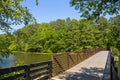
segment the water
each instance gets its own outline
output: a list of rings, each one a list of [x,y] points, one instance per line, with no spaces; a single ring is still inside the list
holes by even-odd
[[[0,68],[5,68],[14,66],[15,59],[14,55],[10,55],[10,56],[6,58],[7,57],[0,57],[2,59],[0,63]]]
[[[1,69],[11,67],[18,66],[26,64],[30,64],[38,62],[46,61],[51,60],[51,54],[34,54],[28,53],[30,54],[17,53],[19,54],[9,55],[9,57],[5,58],[7,57],[0,57],[2,60],[0,63],[0,67]]]

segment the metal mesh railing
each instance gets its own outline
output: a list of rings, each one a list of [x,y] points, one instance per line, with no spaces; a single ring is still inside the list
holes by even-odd
[[[52,71],[52,75],[54,76],[65,71],[66,70],[76,65],[86,59],[98,52],[105,49],[101,48],[96,48],[94,49],[86,49],[81,51],[77,51],[70,53],[66,52],[68,53],[56,54],[55,53],[52,57],[52,63],[53,63],[52,67],[53,67]]]

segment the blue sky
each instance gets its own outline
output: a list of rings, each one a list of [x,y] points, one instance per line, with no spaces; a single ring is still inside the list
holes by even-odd
[[[24,6],[28,8],[30,13],[34,16],[32,17],[35,17],[38,23],[47,22],[48,22],[58,19],[67,19],[65,18],[70,17],[71,19],[75,18],[76,19],[80,19],[80,13],[79,15],[78,11],[75,10],[74,7],[70,7],[70,3],[69,5],[70,0],[38,0],[39,2],[38,6],[36,6],[36,4],[35,0],[26,0],[21,4]],[[16,25],[18,26],[14,26],[11,28],[15,29],[15,30],[20,28],[24,26],[25,25]]]
[[[35,0],[24,0],[22,3],[22,5],[28,8],[30,13],[34,16],[32,17],[35,17],[38,23],[47,22],[53,21],[57,19],[67,19],[65,18],[70,17],[72,19],[74,18],[78,20],[79,18],[80,20],[80,13],[79,15],[78,11],[75,10],[74,7],[70,7],[70,3],[69,5],[70,0],[38,0],[39,3],[37,7],[36,4]],[[12,30],[16,30],[25,26],[22,24],[20,25],[18,25],[10,26],[14,29]],[[109,17],[108,15],[107,17]]]
[[[37,7],[36,4],[35,0],[23,0],[22,5],[28,8],[30,13],[34,16],[32,17],[35,17],[38,23],[48,22],[53,21],[57,19],[67,19],[65,18],[70,17],[72,19],[74,18],[78,20],[79,18],[80,20],[80,13],[79,15],[78,11],[75,10],[74,7],[70,7],[70,3],[69,5],[70,0],[38,0],[39,3]],[[14,25],[10,26],[13,28],[13,31],[23,27],[25,26],[22,24],[20,25]],[[0,31],[0,35],[2,33],[4,33]]]
[[[28,7],[29,10],[37,20],[39,23],[44,22],[50,22],[50,21],[58,19],[58,18],[65,19],[68,17],[79,19],[80,17],[77,11],[72,7],[70,7],[70,3],[69,5],[70,0],[37,0],[39,1],[39,5],[37,6],[36,7],[35,3],[36,5],[35,0],[28,0],[24,1],[23,5]]]
[[[74,7],[70,7],[70,3],[69,5],[70,0],[38,0],[39,3],[37,7],[36,4],[35,0],[24,0],[24,2],[22,2],[22,5],[28,8],[30,13],[34,16],[32,17],[35,17],[38,23],[48,22],[53,21],[57,19],[67,19],[65,18],[70,17],[72,20],[73,18],[78,20],[79,18],[80,20],[80,13],[79,15],[78,11],[75,10]],[[16,30],[23,27],[24,26],[22,23],[21,25],[18,25],[10,26],[14,29],[12,30]]]

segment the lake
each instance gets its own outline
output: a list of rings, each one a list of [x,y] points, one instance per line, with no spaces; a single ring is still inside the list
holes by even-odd
[[[0,58],[3,60],[1,61],[0,62],[0,67],[1,69],[11,67],[22,65],[26,64],[30,64],[38,62],[46,61],[51,60],[51,54],[41,54],[35,53],[37,54],[33,53],[35,54],[31,53],[19,53],[15,54],[14,55],[12,54],[8,55],[10,56],[6,58],[7,57],[2,57],[0,55]]]

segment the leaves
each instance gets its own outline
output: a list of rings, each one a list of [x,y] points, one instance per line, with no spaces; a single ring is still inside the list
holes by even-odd
[[[8,29],[11,29],[11,27],[9,26],[13,25],[17,25],[23,23],[26,25],[30,24],[35,22],[34,16],[33,18],[32,16],[29,12],[27,8],[22,6],[21,3],[23,0],[1,0],[0,3],[0,29],[6,32],[10,30]],[[37,0],[36,0],[36,4],[38,4]]]
[[[67,52],[84,49],[89,48],[99,47],[103,47],[105,48],[107,43],[109,43],[115,48],[120,49],[120,23],[119,18],[120,16],[115,16],[117,17],[112,18],[108,21],[106,18],[102,17],[101,16],[97,22],[97,23],[91,20],[83,19],[78,20],[74,19],[67,18],[66,20],[60,19],[53,21],[49,23],[34,24],[32,25],[26,26],[18,30],[13,34],[12,33],[12,38],[8,37],[5,33],[4,37],[3,35],[0,35],[0,49],[4,51],[5,49],[13,51],[33,52],[50,53]],[[3,45],[6,47],[1,46]],[[4,45],[5,43],[7,45]]]
[[[98,19],[102,14],[102,16],[107,14],[111,15],[115,14],[119,14],[120,2],[119,0],[71,0],[70,3],[71,6],[76,8],[74,9],[77,10],[81,13],[82,13],[81,16],[82,17],[89,19],[97,19],[98,21]]]

